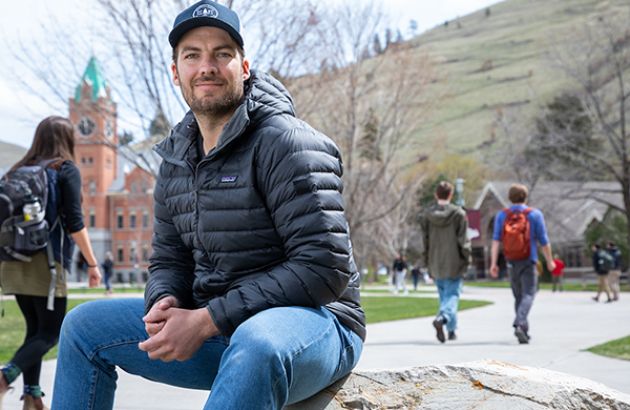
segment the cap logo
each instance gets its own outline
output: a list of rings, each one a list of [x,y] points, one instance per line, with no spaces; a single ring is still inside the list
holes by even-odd
[[[217,9],[210,5],[206,4],[202,4],[193,11],[192,17],[204,17],[217,18],[219,14],[217,10]]]

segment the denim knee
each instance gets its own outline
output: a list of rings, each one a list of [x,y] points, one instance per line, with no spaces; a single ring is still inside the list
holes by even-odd
[[[81,339],[81,336],[76,334],[91,328],[90,327],[94,326],[95,320],[94,312],[90,302],[86,302],[77,306],[68,312],[63,321],[60,334],[61,334],[60,338],[63,340],[77,336]]]

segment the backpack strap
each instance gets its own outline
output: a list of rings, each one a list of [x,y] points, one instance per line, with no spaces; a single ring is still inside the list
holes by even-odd
[[[524,210],[520,211],[513,211],[509,208],[504,208],[503,211],[505,213],[506,217],[508,217],[515,213],[522,213],[526,216],[528,216],[533,210],[534,209],[530,207],[526,207]]]
[[[49,270],[51,274],[51,278],[48,291],[47,304],[47,310],[54,311],[54,303],[55,293],[57,278],[57,274],[54,257],[52,245],[49,239],[46,249]]]
[[[48,159],[39,161],[37,164],[42,167],[44,168],[48,168],[50,164],[51,164],[60,160],[59,158],[51,158],[53,159]]]
[[[49,238],[46,248],[47,259],[49,270],[51,274],[47,300],[47,310],[54,311],[54,302],[57,278],[57,273],[54,256],[54,253],[51,240]],[[42,168],[46,169],[53,163],[59,160],[58,158],[43,160],[38,163]],[[57,215],[51,227],[49,227],[49,232],[52,232],[60,222],[60,216],[58,212]],[[63,229],[60,229],[60,233],[62,238],[61,243],[60,252],[62,260],[62,268],[63,266]],[[48,177],[46,182],[48,185]],[[46,198],[46,199],[48,203],[48,198]],[[48,195],[50,195],[49,191]]]

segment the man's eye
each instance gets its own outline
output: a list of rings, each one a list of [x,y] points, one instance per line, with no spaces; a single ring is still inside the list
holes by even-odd
[[[231,55],[229,53],[225,52],[219,52],[221,53],[217,53],[217,57],[220,58],[231,58]]]
[[[199,55],[195,53],[189,53],[191,54],[186,54],[184,57],[184,59],[193,59],[197,57]]]

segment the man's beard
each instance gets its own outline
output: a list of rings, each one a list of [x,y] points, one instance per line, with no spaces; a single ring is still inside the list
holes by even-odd
[[[194,88],[191,88],[191,90],[189,98],[184,97],[193,112],[198,115],[217,117],[228,115],[233,113],[242,100],[244,93],[244,84],[237,81],[234,86],[225,90],[225,94],[220,97],[205,97],[197,98],[194,93]]]

